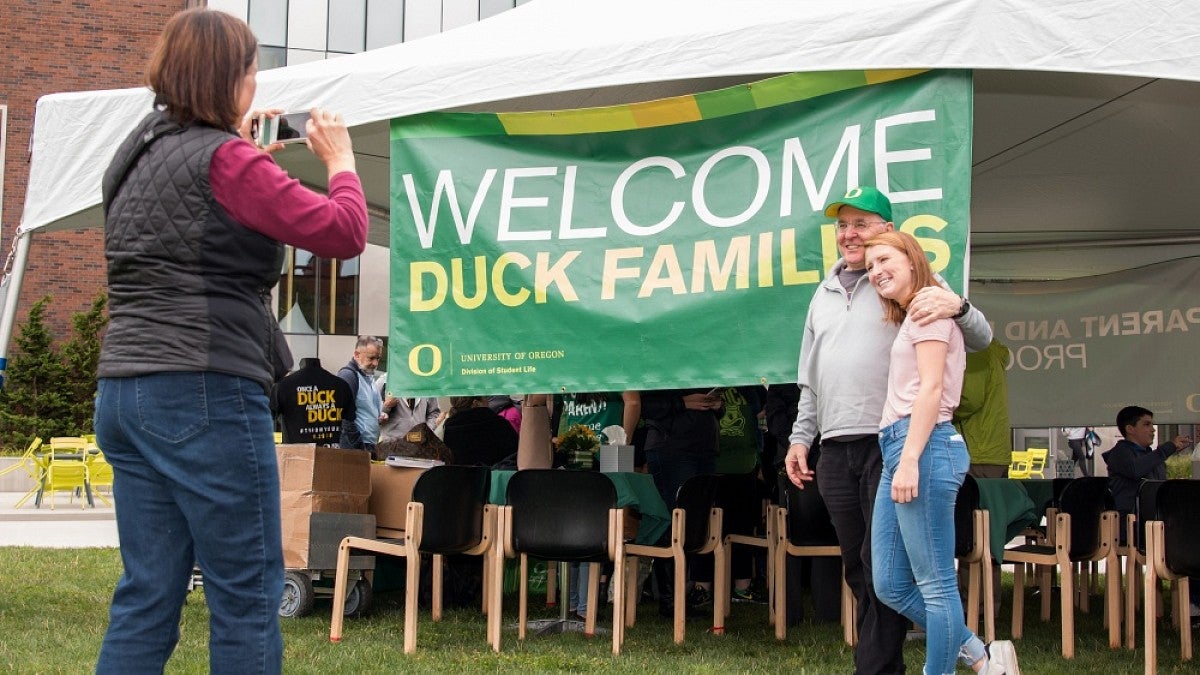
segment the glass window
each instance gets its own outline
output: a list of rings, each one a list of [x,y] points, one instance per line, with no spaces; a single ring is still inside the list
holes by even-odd
[[[240,18],[247,17],[249,0],[208,0],[206,5],[209,9],[223,11]],[[199,3],[187,3],[192,6]]]
[[[258,63],[258,69],[262,71],[274,68],[284,67],[287,63],[287,50],[282,47],[274,47],[264,46],[260,44],[259,48]]]
[[[479,16],[481,20],[495,15],[514,7],[514,0],[479,0]]]
[[[329,17],[327,0],[289,0],[289,6],[287,27],[288,47],[294,49],[303,49],[323,52],[327,50],[327,38]]]
[[[366,37],[366,0],[336,0],[336,10],[334,0],[329,1],[328,51],[347,53],[356,53],[364,50]]]
[[[460,26],[468,25],[477,22],[480,18],[479,14],[480,10],[479,0],[442,0],[441,7],[442,21],[441,30],[444,32]]]
[[[291,66],[316,61],[324,60],[328,54],[323,51],[317,51],[298,49],[287,49],[287,65]]]
[[[441,2],[407,2],[404,8],[405,13],[404,40],[408,42],[423,37],[435,35],[443,31]]]
[[[359,289],[358,260],[342,261],[320,258],[306,251],[289,246],[279,286],[277,312],[283,332],[291,334],[320,334],[357,335],[357,308]]]
[[[261,45],[284,47],[287,43],[287,0],[250,0],[247,23],[255,34]]]
[[[404,17],[404,0],[368,0],[366,14],[366,50],[374,49],[399,43],[403,41]]]

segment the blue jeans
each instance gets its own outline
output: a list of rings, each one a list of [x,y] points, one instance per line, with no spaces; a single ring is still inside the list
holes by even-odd
[[[588,588],[590,567],[590,563],[570,563],[569,568],[571,576],[569,582],[569,606],[574,607],[576,612],[581,615],[586,613],[588,609]],[[600,598],[601,604],[607,603],[607,598]]]
[[[210,672],[280,673],[283,645],[277,615],[283,583],[279,479],[267,396],[259,383],[245,378],[210,372],[178,372],[99,380],[95,419],[97,442],[113,467],[116,515],[124,573],[118,581],[110,610],[110,621],[97,664],[97,673],[161,673],[178,640],[180,616],[193,563],[198,562],[204,574],[205,597],[210,613]]]
[[[975,637],[965,624],[955,567],[955,502],[970,461],[964,441],[949,422],[936,424],[918,462],[919,478],[916,499],[901,505],[893,501],[891,494],[893,480],[911,421],[906,417],[879,432],[883,469],[874,508],[872,524],[872,550],[875,590],[879,599],[925,629],[927,645],[925,672],[931,674],[953,673],[960,648]]]

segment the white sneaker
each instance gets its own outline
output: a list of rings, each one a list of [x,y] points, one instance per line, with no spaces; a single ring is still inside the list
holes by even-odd
[[[1016,675],[1020,674],[1015,648],[1012,642],[1007,640],[996,640],[987,645],[986,650],[988,654],[988,667],[985,671],[986,675]]]

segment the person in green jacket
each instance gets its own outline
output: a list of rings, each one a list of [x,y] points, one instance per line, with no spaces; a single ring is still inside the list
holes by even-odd
[[[969,474],[977,478],[1006,478],[1011,458],[1012,445],[1005,366],[1009,358],[1010,349],[994,338],[985,350],[967,353],[966,367],[960,403],[951,421],[964,438],[970,455]]]

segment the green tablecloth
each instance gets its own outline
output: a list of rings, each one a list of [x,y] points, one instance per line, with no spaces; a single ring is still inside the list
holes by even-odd
[[[652,477],[648,474],[619,472],[603,474],[611,480],[617,492],[617,506],[622,507],[629,507],[639,512],[641,517],[635,542],[641,544],[656,544],[662,536],[670,529],[671,515],[654,485]],[[507,485],[514,471],[492,470],[489,501],[494,504],[506,504]]]
[[[1050,479],[1023,479],[1016,481],[1027,493],[1034,505],[1036,519],[1040,522],[1045,513],[1047,507],[1054,496],[1053,489],[1054,480]]]
[[[1002,562],[1004,549],[1008,541],[1019,535],[1025,528],[1034,523],[1038,512],[1033,501],[1021,484],[1029,481],[1000,478],[979,478],[975,480],[979,486],[981,507],[989,512],[990,526],[990,542],[993,558],[998,562]]]

